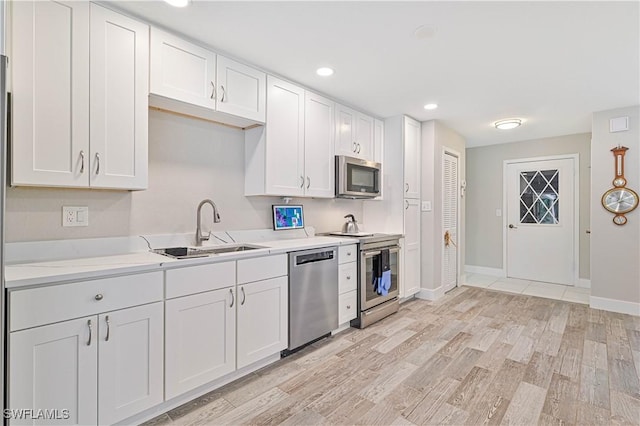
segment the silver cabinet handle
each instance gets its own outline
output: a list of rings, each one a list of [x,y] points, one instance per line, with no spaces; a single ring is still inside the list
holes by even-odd
[[[357,153],[359,154],[361,150],[361,146],[358,142],[357,146],[357,150],[356,154]]]
[[[407,183],[405,183],[405,192],[408,192],[409,190],[409,184]]]
[[[216,87],[213,81],[210,82],[212,86],[212,90],[211,94],[210,99],[214,99],[215,97],[216,91]]]
[[[100,171],[100,157],[99,153],[96,153],[96,161],[97,165],[96,170],[96,175],[98,175]]]
[[[511,229],[517,229],[517,226],[512,225],[514,224],[510,224],[507,226]]]
[[[304,186],[304,181],[305,183],[304,176],[300,176],[301,181],[300,188],[303,188]]]
[[[229,307],[232,308],[234,306],[235,300],[233,292],[232,288],[231,290],[230,288],[231,302]]]
[[[346,306],[347,309],[351,309],[351,306],[349,305]]]
[[[105,341],[109,341],[110,335],[110,322],[108,314],[105,319],[107,327],[106,338],[105,336]]]
[[[354,140],[353,145],[353,149],[351,150],[355,153],[357,148],[357,144]]]
[[[225,102],[226,92],[226,91],[223,85],[219,86],[221,87],[222,93],[221,102]]]
[[[87,342],[87,346],[90,346],[92,341],[92,322],[90,318],[87,322],[87,324],[89,331],[89,337]]]
[[[350,251],[346,253],[347,256],[351,256],[352,255],[352,251],[351,253]]]
[[[93,298],[97,301],[101,301],[103,298],[104,297],[103,294],[98,294]]]
[[[351,276],[349,275],[345,277],[347,278],[345,279],[350,280],[351,278]]]
[[[241,287],[241,291],[242,291],[243,298],[241,302],[241,305],[245,305],[244,304],[246,300],[246,296],[245,292],[244,287]]]
[[[309,189],[310,185],[310,179],[311,178],[307,177],[307,183],[306,188]]]
[[[409,203],[406,199],[405,201],[405,209],[406,211],[409,207]]]
[[[85,165],[85,154],[83,150],[81,150],[80,152],[81,162],[80,174],[84,173]]]

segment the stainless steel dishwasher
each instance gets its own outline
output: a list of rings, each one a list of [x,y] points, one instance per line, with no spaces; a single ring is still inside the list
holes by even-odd
[[[288,349],[281,354],[285,356],[305,345],[326,336],[338,326],[338,263],[336,247],[325,248],[291,252],[289,256],[289,342]]]

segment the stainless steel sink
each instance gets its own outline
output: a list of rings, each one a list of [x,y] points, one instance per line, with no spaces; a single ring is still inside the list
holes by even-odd
[[[187,259],[205,257],[212,255],[226,253],[239,252],[264,248],[267,247],[256,245],[243,244],[239,245],[230,245],[226,246],[202,248],[184,247],[175,247],[163,248],[151,250],[152,252],[177,259]]]

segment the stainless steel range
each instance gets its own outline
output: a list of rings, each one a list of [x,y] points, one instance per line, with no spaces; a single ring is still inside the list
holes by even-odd
[[[381,319],[398,311],[399,307],[398,297],[399,293],[399,239],[403,236],[399,234],[370,234],[360,233],[356,235],[337,232],[330,235],[356,238],[359,245],[358,276],[358,317],[350,322],[353,327],[364,328]],[[379,279],[381,270],[386,268],[390,271],[390,279],[387,288],[381,288]]]

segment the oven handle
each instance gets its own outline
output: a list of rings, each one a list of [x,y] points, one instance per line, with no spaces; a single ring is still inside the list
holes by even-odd
[[[381,250],[376,250],[374,251],[366,251],[362,252],[363,257],[367,258],[369,257],[376,256],[381,254]],[[393,245],[395,246],[389,246],[387,249],[391,252],[399,252],[400,247],[397,245]]]

